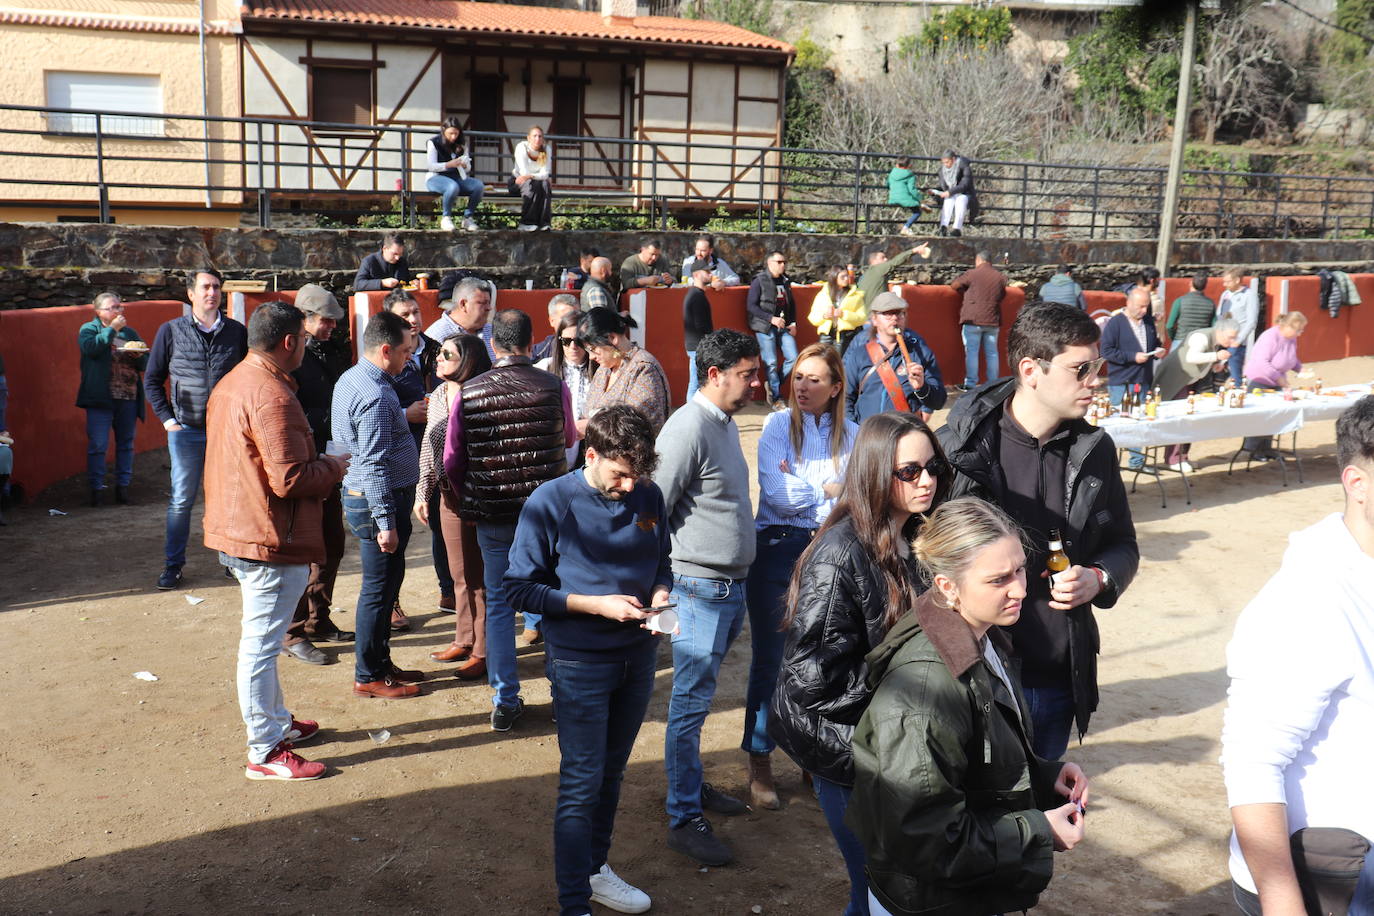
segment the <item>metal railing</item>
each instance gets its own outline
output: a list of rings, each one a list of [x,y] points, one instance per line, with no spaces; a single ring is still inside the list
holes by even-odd
[[[214,204],[255,212],[259,225],[270,225],[274,213],[290,210],[348,218],[389,206],[413,227],[429,216],[437,197],[426,189],[425,146],[437,128],[394,124],[359,125],[276,118],[245,118],[97,111],[0,104],[0,214],[8,207],[54,203],[88,209],[108,223],[115,207],[194,208]],[[558,214],[595,220],[599,213],[623,228],[668,227],[670,218],[696,224],[719,209],[761,231],[894,232],[908,214],[886,203],[891,154],[689,142],[670,139],[548,136]],[[973,162],[980,210],[969,231],[980,236],[1079,239],[1153,238],[1157,235],[1166,172],[1161,168],[1000,161]],[[1179,238],[1374,237],[1374,178],[1189,170],[1184,174]],[[474,168],[494,203],[519,204],[506,191],[512,153],[522,135],[468,130]],[[915,160],[919,187],[934,184],[936,160]]]

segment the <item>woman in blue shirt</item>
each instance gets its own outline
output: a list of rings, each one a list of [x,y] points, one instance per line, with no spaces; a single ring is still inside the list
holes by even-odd
[[[759,507],[756,516],[757,553],[746,584],[752,651],[742,746],[749,756],[752,805],[772,809],[780,807],[771,772],[771,754],[776,745],[768,734],[768,709],[781,664],[784,642],[781,626],[785,615],[784,598],[797,560],[832,509],[859,427],[844,417],[844,375],[839,351],[827,343],[811,344],[800,353],[793,371],[789,410],[772,413],[765,421],[758,448]]]

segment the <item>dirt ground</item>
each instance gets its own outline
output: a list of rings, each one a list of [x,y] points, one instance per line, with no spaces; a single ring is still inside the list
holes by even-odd
[[[558,754],[541,651],[526,652],[519,663],[529,715],[507,736],[488,730],[488,687],[459,682],[426,654],[451,640],[452,617],[437,615],[427,536],[412,538],[403,602],[418,628],[393,640],[397,663],[433,673],[425,697],[401,701],[363,700],[351,695],[351,647],[326,647],[343,663],[315,668],[282,657],[282,680],[291,710],[324,726],[305,754],[330,765],[330,778],[302,785],[245,781],[243,734],[233,687],[240,598],[207,550],[193,548],[183,591],[157,592],[167,478],[165,452],[138,456],[133,507],[85,507],[80,479],[55,486],[0,527],[0,720],[5,730],[0,913],[417,913],[438,911],[519,914],[557,913],[550,858]],[[1340,508],[1331,421],[1298,434],[1306,483],[1282,487],[1272,466],[1226,476],[1234,440],[1197,444],[1191,507],[1172,481],[1165,509],[1152,483],[1131,497],[1142,553],[1140,574],[1117,608],[1097,614],[1102,628],[1102,702],[1085,743],[1070,750],[1094,781],[1086,845],[1057,858],[1055,877],[1038,910],[1046,914],[1230,914],[1225,848],[1229,821],[1217,758],[1226,686],[1224,652],[1237,613],[1276,568],[1288,534]],[[737,865],[708,871],[665,849],[663,740],[671,667],[663,651],[657,689],[627,774],[611,862],[621,875],[653,895],[655,914],[838,913],[847,895],[844,870],[816,804],[785,757],[776,759],[786,808],[714,822],[739,853]],[[744,756],[739,747],[748,656],[747,631],[729,656],[702,742],[707,779],[730,791],[745,792]],[[359,576],[356,548],[350,545],[336,596],[340,624],[349,629]],[[1318,371],[1331,385],[1374,379],[1374,357],[1321,364]],[[764,414],[756,409],[740,418],[750,455]],[[381,728],[392,736],[379,745],[368,734]]]

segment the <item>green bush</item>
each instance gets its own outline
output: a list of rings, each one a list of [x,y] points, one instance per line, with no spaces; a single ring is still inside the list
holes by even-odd
[[[960,6],[933,16],[924,23],[921,33],[917,36],[904,36],[898,40],[898,53],[904,57],[932,51],[945,44],[959,44],[982,50],[995,50],[1004,48],[1011,40],[1013,33],[1011,14],[1008,8],[1001,6],[984,8],[967,6]]]
[[[1180,64],[1177,49],[1181,41],[1182,21],[1177,11],[1160,10],[1154,6],[1114,8],[1102,14],[1095,29],[1070,39],[1066,64],[1079,77],[1078,100],[1112,108],[1129,118],[1167,115],[1174,107],[1177,94]]]

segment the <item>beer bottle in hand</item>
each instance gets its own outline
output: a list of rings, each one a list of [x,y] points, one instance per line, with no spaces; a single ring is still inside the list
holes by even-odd
[[[1046,559],[1046,566],[1050,573],[1050,579],[1052,586],[1056,583],[1056,574],[1066,571],[1070,565],[1070,561],[1064,550],[1061,535],[1059,529],[1050,529],[1049,552]]]

